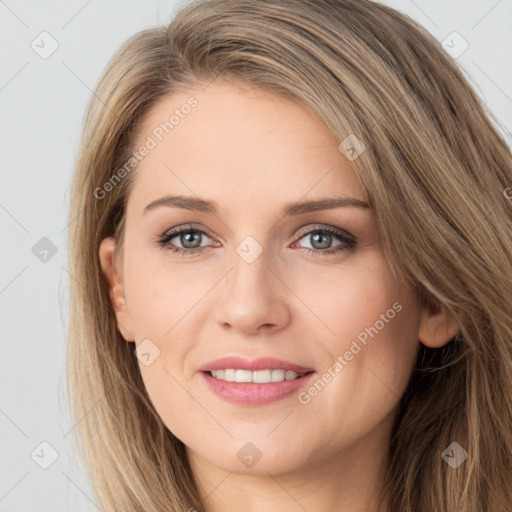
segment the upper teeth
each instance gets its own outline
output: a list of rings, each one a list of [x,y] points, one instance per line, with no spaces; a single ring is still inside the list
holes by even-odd
[[[250,383],[263,383],[278,382],[286,380],[293,380],[305,374],[303,373],[298,373],[290,370],[286,371],[282,369],[270,369],[253,371],[238,369],[222,369],[211,371],[212,376],[219,379],[231,382]]]

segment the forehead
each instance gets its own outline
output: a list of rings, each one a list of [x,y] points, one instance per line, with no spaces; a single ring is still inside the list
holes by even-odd
[[[135,148],[150,147],[139,161],[129,203],[136,203],[139,207],[165,194],[192,195],[211,198],[220,202],[233,201],[245,206],[280,201],[276,206],[305,197],[325,196],[327,192],[365,199],[364,191],[350,162],[339,150],[336,139],[318,117],[306,107],[291,98],[241,84],[235,85],[222,81],[164,97],[146,114],[140,126]]]

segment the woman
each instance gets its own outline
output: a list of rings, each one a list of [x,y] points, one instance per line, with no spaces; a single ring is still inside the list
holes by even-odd
[[[72,188],[70,249],[72,310],[69,355],[69,384],[79,443],[103,511],[147,511],[306,510],[310,511],[506,511],[512,501],[512,261],[511,152],[490,121],[493,116],[475,94],[453,61],[425,29],[391,8],[366,0],[279,1],[196,1],[181,10],[168,26],[142,31],[127,42],[107,67],[90,103]]]

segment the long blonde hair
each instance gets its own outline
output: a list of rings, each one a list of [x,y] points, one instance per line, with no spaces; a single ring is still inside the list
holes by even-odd
[[[384,494],[392,512],[503,512],[512,504],[512,206],[512,154],[493,123],[500,124],[470,86],[459,68],[427,30],[400,12],[368,0],[201,0],[187,4],[168,25],[137,33],[114,56],[94,91],[87,113],[71,191],[69,248],[71,297],[68,379],[77,449],[85,459],[95,491],[104,511],[143,512],[205,510],[189,467],[183,444],[165,427],[146,393],[132,344],[125,341],[118,330],[106,280],[101,271],[98,253],[102,238],[114,235],[122,252],[125,206],[136,168],[103,194],[97,192],[131,156],[136,132],[144,113],[164,96],[217,78],[241,80],[295,98],[319,116],[340,142],[354,134],[366,147],[352,163],[378,221],[384,250],[395,278],[416,290],[423,303],[450,311],[460,324],[460,332],[443,348],[431,349],[421,345],[417,363],[399,408],[390,444]],[[466,461],[454,470],[441,455],[455,441],[469,453]]]

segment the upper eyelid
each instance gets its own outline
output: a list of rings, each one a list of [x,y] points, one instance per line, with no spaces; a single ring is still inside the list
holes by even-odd
[[[304,229],[300,229],[295,236],[300,237],[310,234],[315,231],[326,231],[342,237],[356,239],[356,237],[347,231],[341,228],[336,227],[327,225],[317,225],[313,227],[305,227]]]
[[[358,237],[356,237],[344,229],[324,224],[315,224],[317,225],[307,226],[300,229],[295,236],[300,239],[304,236],[309,235],[315,231],[326,231],[331,232],[336,236],[348,238],[356,241]],[[170,238],[171,239],[185,231],[195,231],[203,233],[209,238],[213,240],[215,239],[208,229],[191,224],[185,224],[170,229],[163,234],[161,238]]]

